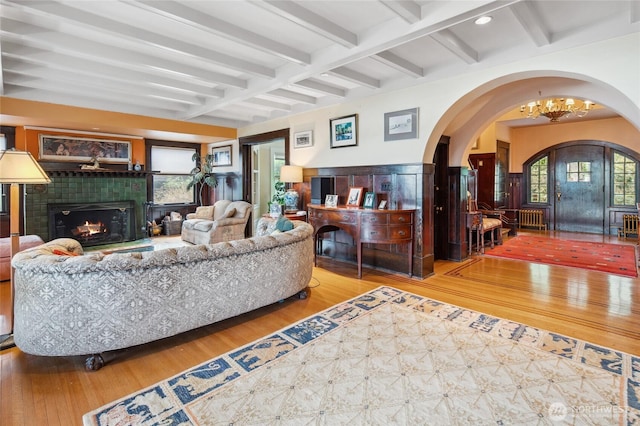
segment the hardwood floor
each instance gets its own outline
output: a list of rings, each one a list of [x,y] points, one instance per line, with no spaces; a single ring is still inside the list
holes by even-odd
[[[439,300],[581,339],[640,356],[640,280],[578,269],[533,264],[478,255],[464,262],[436,261],[434,275],[424,280],[363,268],[363,278],[357,279],[356,265],[320,258],[310,286],[309,297],[304,300],[292,299],[234,318],[160,341],[133,348],[111,352],[105,355],[106,367],[96,372],[85,372],[83,357],[38,357],[25,354],[16,348],[0,351],[0,425],[80,425],[83,414],[100,406],[265,335],[335,304],[382,285],[387,285]],[[600,235],[549,233],[549,237],[632,244],[636,242]],[[6,306],[8,282],[0,283],[0,305]]]

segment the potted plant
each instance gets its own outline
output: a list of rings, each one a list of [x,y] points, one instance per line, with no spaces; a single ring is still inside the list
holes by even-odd
[[[217,187],[217,180],[213,171],[213,154],[208,154],[202,157],[200,157],[197,152],[192,155],[192,160],[195,161],[196,165],[190,172],[191,179],[187,186],[187,190],[192,189],[195,185],[199,185],[198,197],[197,201],[198,205],[202,205],[203,188],[206,186],[213,188]]]
[[[285,183],[277,180],[274,185],[275,192],[270,202],[268,202],[269,213],[272,215],[277,212],[280,214],[282,214],[284,210],[285,201],[284,197],[285,193]]]

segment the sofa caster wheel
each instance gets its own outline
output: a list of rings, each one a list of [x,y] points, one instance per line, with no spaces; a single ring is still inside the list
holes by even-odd
[[[99,354],[93,354],[95,355],[88,356],[86,360],[85,361],[85,369],[88,371],[96,371],[100,369],[104,366],[104,361],[103,357]]]
[[[302,300],[302,299],[306,299],[307,297],[307,291],[305,290],[303,290],[298,293],[298,298]]]

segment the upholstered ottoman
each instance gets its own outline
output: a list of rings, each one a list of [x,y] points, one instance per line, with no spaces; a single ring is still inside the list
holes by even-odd
[[[11,243],[10,237],[0,238],[0,281],[10,280]],[[39,245],[43,243],[43,239],[36,235],[19,236],[19,251]]]

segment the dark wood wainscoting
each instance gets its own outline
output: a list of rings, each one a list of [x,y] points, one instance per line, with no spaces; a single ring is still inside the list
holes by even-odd
[[[344,204],[350,187],[362,187],[365,192],[376,192],[377,204],[383,200],[387,200],[387,209],[416,209],[415,233],[413,263],[413,275],[423,278],[433,274],[434,253],[433,246],[433,212],[434,164],[405,164],[396,165],[319,168],[309,168],[304,170],[304,182],[294,185],[300,194],[304,207],[311,202],[311,191],[310,184],[312,176],[325,176],[334,178],[335,192],[339,197],[339,204]],[[363,264],[381,269],[407,273],[407,263],[408,249],[405,244],[365,244],[363,251]],[[323,255],[350,262],[356,262],[356,247],[352,237],[342,231],[324,233],[323,239]]]

